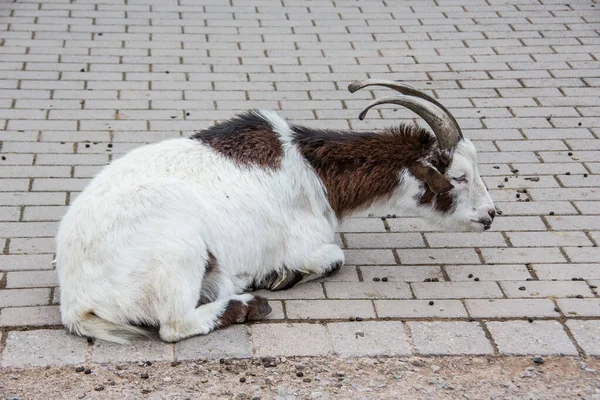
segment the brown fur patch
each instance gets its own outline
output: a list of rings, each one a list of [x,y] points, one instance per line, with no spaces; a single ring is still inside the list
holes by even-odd
[[[267,315],[272,311],[266,299],[256,296],[246,304],[245,304],[237,300],[230,300],[222,314],[219,318],[217,323],[219,328],[228,326],[235,323],[242,323],[249,319],[256,319]]]
[[[195,134],[190,138],[198,140],[208,145],[218,152],[230,158],[240,164],[251,164],[274,169],[279,167],[284,153],[282,146],[277,134],[273,130],[270,124],[261,116],[251,111],[228,120],[217,124]]]
[[[436,167],[443,174],[449,162],[439,149],[435,138],[423,128],[411,125],[402,125],[396,128],[388,129],[382,132],[340,132],[321,130],[316,130],[298,126],[293,126],[295,141],[301,153],[313,167],[327,188],[329,202],[339,219],[351,211],[366,207],[378,200],[384,200],[390,197],[393,191],[399,184],[400,172],[420,160],[427,161]]]

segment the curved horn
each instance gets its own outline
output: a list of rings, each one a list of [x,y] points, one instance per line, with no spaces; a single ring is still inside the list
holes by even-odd
[[[449,149],[455,146],[462,137],[460,131],[454,125],[445,112],[434,104],[422,98],[413,96],[399,95],[399,96],[379,98],[371,102],[367,107],[363,109],[359,115],[359,119],[363,120],[369,110],[374,107],[381,104],[396,104],[407,108],[414,112],[424,119],[432,129],[438,140],[441,149]]]
[[[377,79],[368,79],[361,81],[355,81],[348,86],[348,90],[353,93],[365,87],[374,85],[387,87],[397,91],[405,95],[419,97],[432,103],[439,107],[445,112],[459,134],[459,139],[462,139],[462,132],[456,120],[447,108],[435,99],[423,92],[409,85],[400,82]]]

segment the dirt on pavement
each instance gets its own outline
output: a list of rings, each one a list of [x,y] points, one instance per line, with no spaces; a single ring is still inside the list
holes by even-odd
[[[146,362],[114,364],[91,364],[78,366],[17,369],[0,369],[0,394],[2,399],[232,399],[240,400],[293,399],[588,399],[600,399],[600,360],[596,358],[556,357],[533,361],[532,357],[480,357],[446,356],[442,357],[391,357],[344,359],[334,357],[229,359],[176,362]]]

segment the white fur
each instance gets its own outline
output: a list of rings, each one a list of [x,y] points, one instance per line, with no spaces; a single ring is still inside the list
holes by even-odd
[[[213,330],[231,299],[247,304],[252,295],[241,295],[248,285],[284,268],[308,274],[304,280],[317,278],[333,264],[344,262],[343,252],[334,242],[338,222],[328,202],[323,184],[292,142],[289,125],[274,112],[261,112],[280,137],[284,151],[281,167],[272,170],[254,166],[241,166],[199,141],[185,138],[168,140],[136,149],[104,168],[72,204],[61,222],[57,236],[57,270],[61,293],[61,311],[63,324],[74,333],[122,343],[131,335],[141,333],[132,324],[159,325],[162,340],[174,341]],[[451,170],[471,169],[475,183],[466,202],[490,205],[478,186],[481,181],[474,165],[474,149],[466,142],[458,150]],[[390,201],[372,207],[417,209],[414,198],[420,189],[413,177],[405,173],[402,183]],[[205,273],[210,251],[218,263],[215,271]],[[211,302],[197,306],[201,296]],[[432,218],[443,220],[441,215]]]

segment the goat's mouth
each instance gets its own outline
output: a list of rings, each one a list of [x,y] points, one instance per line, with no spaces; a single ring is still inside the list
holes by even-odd
[[[484,220],[480,219],[476,220],[475,219],[471,219],[471,223],[472,222],[471,226],[475,228],[474,230],[480,232],[486,231],[490,229],[491,227],[492,221],[490,220]]]

